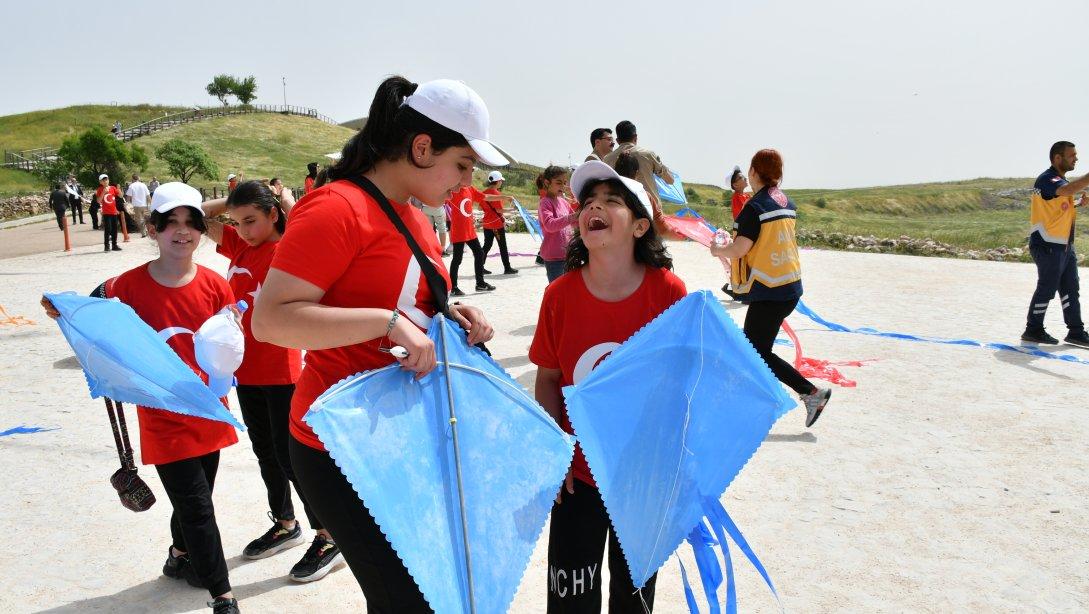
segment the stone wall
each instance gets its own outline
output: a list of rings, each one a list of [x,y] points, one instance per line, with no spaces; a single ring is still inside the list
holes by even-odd
[[[50,212],[48,201],[48,196],[44,194],[37,194],[33,195],[14,196],[0,199],[0,220],[7,220],[26,217]]]

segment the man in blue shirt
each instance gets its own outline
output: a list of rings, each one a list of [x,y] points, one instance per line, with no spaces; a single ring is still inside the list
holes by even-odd
[[[1085,204],[1087,200],[1084,194],[1077,204],[1073,196],[1089,186],[1089,174],[1069,183],[1065,174],[1074,169],[1077,159],[1074,143],[1061,141],[1054,144],[1050,151],[1051,166],[1037,178],[1030,204],[1030,221],[1032,225],[1028,248],[1038,269],[1038,282],[1029,307],[1026,330],[1021,337],[1022,341],[1057,345],[1058,341],[1044,330],[1044,316],[1049,303],[1058,291],[1065,323],[1070,331],[1063,342],[1080,347],[1089,348],[1089,335],[1085,331],[1080,312],[1077,260],[1074,247],[1076,208]]]

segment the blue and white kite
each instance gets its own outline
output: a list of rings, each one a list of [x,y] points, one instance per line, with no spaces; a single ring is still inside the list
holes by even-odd
[[[710,293],[702,290],[681,299],[625,342],[577,385],[563,388],[569,415],[624,552],[634,586],[642,587],[686,538],[693,542],[711,609],[717,611],[718,566],[712,553],[708,559],[706,545],[711,538],[703,523],[706,516],[726,556],[728,576],[732,574],[724,535],[728,533],[772,583],[717,500],[759,447],[775,422],[795,405],[747,339]]]
[[[687,204],[687,200],[681,178],[678,173],[671,171],[674,180],[673,184],[667,184],[659,175],[654,175],[655,183],[661,200],[677,204]]]
[[[539,243],[543,240],[543,234],[538,220],[525,209],[517,199],[511,199],[524,222],[528,231],[535,241]]]
[[[467,344],[463,330],[440,315],[434,317],[427,335],[434,341],[440,366],[421,380],[396,364],[350,377],[321,394],[304,417],[376,520],[433,609],[439,613],[507,612],[573,456],[573,440],[506,372],[480,350]]]

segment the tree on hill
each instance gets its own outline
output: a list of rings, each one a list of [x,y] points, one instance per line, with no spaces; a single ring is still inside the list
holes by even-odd
[[[254,76],[252,75],[240,80],[235,79],[235,86],[233,90],[234,96],[238,99],[241,104],[246,105],[250,104],[256,97],[257,84]]]
[[[214,77],[211,83],[206,86],[206,90],[208,94],[219,99],[224,106],[228,105],[228,97],[235,94],[239,84],[238,80],[231,75],[221,74]]]
[[[216,179],[220,173],[217,165],[201,146],[176,138],[167,141],[155,151],[155,155],[166,164],[171,174],[186,183],[196,174],[210,180]]]
[[[79,135],[66,139],[58,151],[57,158],[62,161],[66,168],[75,173],[82,184],[90,186],[97,185],[99,175],[105,173],[109,175],[112,181],[118,181],[129,172],[136,170],[143,171],[147,167],[148,157],[143,148],[137,145],[127,145],[101,127],[94,127]]]
[[[691,187],[687,187],[685,190],[685,194],[688,200],[694,203],[700,203],[702,200],[701,196]]]

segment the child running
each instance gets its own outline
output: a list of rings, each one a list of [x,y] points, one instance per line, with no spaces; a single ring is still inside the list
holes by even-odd
[[[653,208],[640,182],[622,177],[606,164],[590,160],[573,173],[572,186],[582,205],[577,216],[578,231],[566,249],[567,273],[548,286],[545,292],[529,357],[538,367],[535,397],[567,433],[573,433],[560,390],[565,386],[579,383],[606,355],[687,293],[684,283],[670,271],[673,263],[652,224]],[[606,541],[610,571],[609,612],[649,612],[653,606],[656,575],[638,592],[632,584],[628,568],[601,497],[581,449],[577,448],[571,469],[552,509],[548,549],[548,613],[599,613],[601,609],[601,588],[599,579]]]
[[[301,352],[258,341],[251,336],[251,310],[243,313],[245,348],[243,363],[235,373],[238,383],[236,390],[242,414],[265,487],[273,526],[244,548],[243,557],[247,559],[263,559],[303,543],[305,538],[296,519],[290,491],[290,484],[295,484],[309,524],[317,533],[310,547],[299,562],[291,568],[289,578],[301,582],[317,581],[344,562],[338,548],[313,513],[297,485],[288,452],[288,432],[291,401],[301,369]],[[286,216],[294,203],[289,190],[281,189],[279,197],[268,187],[257,181],[247,181],[239,185],[228,198],[205,202],[202,207],[207,218],[208,236],[218,245],[217,252],[229,258],[228,281],[235,296],[253,303],[260,292],[278,244],[285,230]],[[225,211],[236,224],[238,228],[209,219]]]
[[[240,612],[231,590],[220,534],[211,499],[219,464],[220,450],[239,441],[233,427],[221,422],[182,415],[169,411],[138,406],[141,458],[144,465],[154,465],[173,508],[170,523],[172,541],[162,573],[168,577],[185,579],[192,586],[207,589],[214,600],[209,603],[215,614],[236,614]],[[142,320],[162,335],[170,334],[166,342],[191,369],[207,382],[207,377],[197,365],[192,335],[206,320],[235,301],[227,281],[214,272],[193,262],[193,254],[207,228],[200,208],[202,197],[197,190],[179,181],[160,185],[152,199],[148,231],[159,247],[159,257],[106,283],[106,297],[118,299],[131,307]],[[42,303],[50,317],[60,317],[53,305],[43,297]]]
[[[568,177],[568,169],[555,165],[550,165],[537,177],[536,184],[542,194],[538,208],[538,218],[543,236],[539,255],[545,265],[547,278],[550,284],[564,273],[568,246],[573,234],[573,228],[578,222],[578,216],[571,203],[564,195]]]
[[[802,295],[801,269],[795,234],[796,206],[779,187],[782,178],[783,160],[775,149],[763,149],[754,154],[747,178],[755,192],[742,209],[735,222],[736,234],[735,240],[724,246],[712,244],[710,248],[712,255],[731,260],[731,281],[735,297],[748,305],[743,328],[746,336],[779,380],[797,393],[805,406],[807,414],[805,425],[810,428],[820,416],[830,397],[831,390],[818,388],[803,376],[791,365],[773,352],[774,341],[785,318],[794,310]]]
[[[488,199],[483,204],[484,218],[482,223],[484,231],[483,255],[487,258],[494,240],[498,243],[502,263],[504,267],[503,275],[517,274],[518,270],[513,268],[510,263],[505,233],[506,220],[504,216],[503,201]],[[505,180],[501,172],[497,170],[490,173],[488,177],[488,184],[483,193],[488,196],[501,196],[508,201],[512,198],[500,194]]]

